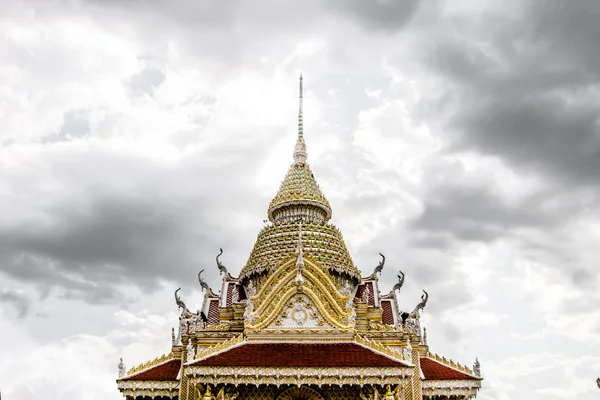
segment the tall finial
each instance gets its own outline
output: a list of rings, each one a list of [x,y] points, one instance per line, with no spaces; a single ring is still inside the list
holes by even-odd
[[[302,222],[300,221],[299,227],[299,231],[297,247],[296,252],[298,255],[296,265],[297,268],[300,269],[304,267],[303,249],[302,236]]]
[[[303,138],[303,78],[301,73],[299,81],[299,110],[298,131],[298,136],[299,138]]]
[[[302,165],[306,163],[307,158],[306,145],[303,138],[303,78],[301,73],[299,83],[299,105],[298,128],[298,137],[296,145],[294,151],[294,159],[296,163]]]

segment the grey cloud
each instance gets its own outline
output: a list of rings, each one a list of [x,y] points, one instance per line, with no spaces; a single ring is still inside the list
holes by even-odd
[[[557,99],[538,99],[533,100],[495,101],[482,104],[479,108],[466,111],[454,123],[455,128],[462,130],[466,135],[460,141],[460,148],[474,147],[483,152],[501,156],[514,162],[518,168],[524,168],[529,171],[541,171],[552,177],[560,177],[562,181],[568,184],[577,183],[598,186],[600,182],[598,171],[600,171],[600,131],[597,111],[593,105],[585,106],[574,106],[565,101]]]
[[[500,197],[485,189],[459,186],[439,186],[430,194],[425,202],[423,213],[411,223],[413,228],[433,233],[436,240],[442,240],[439,234],[448,234],[458,239],[487,242],[501,236],[509,236],[512,230],[521,227],[548,227],[558,223],[566,214],[568,210],[544,211],[540,206],[544,199],[544,194],[534,195],[525,201],[512,205],[504,203]],[[426,237],[418,239],[417,243],[423,243]]]
[[[399,1],[393,0],[378,0],[366,2],[359,0],[328,0],[328,5],[342,15],[350,18],[358,23],[362,26],[369,29],[385,31],[394,31],[403,27],[411,18],[417,10],[420,2],[416,0]]]
[[[135,96],[147,95],[152,96],[155,90],[165,79],[165,73],[159,69],[151,67],[147,67],[138,73],[130,77],[126,83],[127,85]]]
[[[22,318],[26,316],[30,310],[31,304],[31,300],[26,297],[19,291],[13,289],[9,289],[5,288],[5,289],[0,290],[0,303],[6,303],[10,305],[16,309],[18,318]]]
[[[440,39],[425,43],[420,57],[429,70],[445,78],[445,88],[450,96],[447,107],[451,112],[443,129],[455,135],[447,136],[453,150],[474,149],[482,153],[498,156],[508,161],[513,167],[531,173],[544,175],[546,179],[558,181],[569,187],[585,185],[600,189],[597,172],[600,168],[600,130],[598,122],[598,102],[594,92],[600,81],[600,71],[596,46],[600,33],[598,25],[594,22],[599,10],[597,2],[580,2],[563,5],[534,3],[523,8],[517,18],[486,18],[481,22],[465,22],[461,19],[443,21],[440,27],[431,28],[430,35]],[[453,35],[446,35],[441,28],[452,31]]]
[[[90,134],[89,110],[75,109],[63,113],[63,122],[60,129],[56,134],[45,137],[42,141],[44,143],[48,143],[71,140],[72,139],[84,137]]]
[[[208,281],[216,285],[219,280],[213,257],[221,246],[227,249],[229,261],[241,266],[252,235],[252,227],[240,225],[236,230],[228,229],[237,219],[261,209],[258,196],[250,196],[243,178],[253,171],[230,154],[231,160],[220,161],[220,167],[205,157],[200,161],[191,160],[172,170],[165,170],[146,161],[113,156],[101,152],[84,155],[73,152],[70,156],[47,160],[54,179],[64,185],[64,192],[35,195],[35,180],[28,185],[29,176],[18,177],[21,192],[33,199],[26,209],[32,215],[23,215],[23,210],[4,210],[17,218],[0,227],[0,258],[3,271],[15,278],[36,284],[43,294],[53,287],[66,290],[62,297],[79,297],[94,303],[119,300],[123,286],[132,285],[155,291],[163,281],[176,281],[179,286],[197,285],[196,274],[199,269],[205,268]],[[246,198],[245,207],[233,199]],[[100,164],[104,172],[95,171]],[[260,213],[253,218],[260,222]],[[244,156],[253,157],[251,150]]]

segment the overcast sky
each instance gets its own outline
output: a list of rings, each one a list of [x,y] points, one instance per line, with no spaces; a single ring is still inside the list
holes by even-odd
[[[222,246],[224,264],[236,275],[246,261],[271,201],[291,161],[296,132],[298,75],[305,77],[305,134],[311,166],[333,209],[333,222],[342,230],[356,265],[368,276],[385,252],[382,291],[388,292],[399,268],[407,274],[400,306],[412,310],[424,288],[431,296],[423,316],[431,350],[469,365],[479,356],[484,381],[479,400],[592,399],[599,394],[594,380],[600,373],[600,280],[598,270],[600,231],[600,3],[596,1],[416,1],[306,0],[301,2],[164,0],[0,0],[0,389],[6,399],[120,400],[115,382],[120,355],[129,367],[170,350],[170,329],[178,322],[173,292],[178,286],[186,303],[199,308],[201,297],[195,274],[203,267],[212,288],[220,288],[214,257]]]

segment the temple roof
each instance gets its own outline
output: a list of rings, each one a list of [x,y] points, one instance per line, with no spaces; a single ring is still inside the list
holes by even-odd
[[[248,367],[406,367],[410,364],[379,353],[356,343],[299,343],[247,343],[207,357],[190,364],[194,366],[225,366]]]
[[[174,358],[134,374],[124,377],[119,380],[127,381],[131,380],[148,381],[163,381],[176,380],[181,366],[181,358]]]
[[[329,270],[347,274],[360,281],[360,272],[353,262],[348,251],[340,231],[330,224],[308,223],[303,223],[303,234],[304,256],[317,262]],[[259,273],[274,268],[289,259],[294,258],[298,239],[299,223],[285,223],[271,225],[263,229],[259,234],[254,247],[246,264],[240,272],[240,279],[243,279],[255,273]]]
[[[457,370],[425,356],[420,359],[421,369],[426,380],[479,380],[482,379]]]
[[[331,219],[332,211],[328,201],[323,194],[308,164],[304,163],[294,163],[289,168],[287,174],[280,187],[278,192],[269,205],[268,214],[270,220],[274,221],[274,215],[277,210],[287,206],[313,206],[318,208],[323,211],[325,220]],[[299,139],[300,143],[304,144],[304,139]]]

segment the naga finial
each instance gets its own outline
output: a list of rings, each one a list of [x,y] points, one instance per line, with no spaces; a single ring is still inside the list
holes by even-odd
[[[386,260],[385,256],[381,253],[378,254],[382,257],[382,258],[378,264],[375,268],[374,271],[369,277],[365,278],[367,280],[377,280],[378,278],[378,274],[380,274],[385,264],[385,260]]]
[[[385,262],[385,256],[381,253],[378,254],[382,257],[382,259],[376,267],[373,273],[373,275],[375,275],[381,272],[384,266]]]
[[[392,291],[393,292],[401,290],[402,287],[404,282],[405,276],[405,274],[400,270],[399,269],[399,273],[397,276],[398,278],[398,282],[393,286]]]
[[[186,304],[184,303],[178,295],[178,293],[181,289],[181,287],[175,291],[175,299],[177,306],[183,310],[187,310]]]
[[[216,262],[221,275],[227,276],[228,272],[227,269],[222,263],[219,259],[220,257],[223,253],[223,249],[221,247],[219,253],[216,257]]]
[[[122,357],[121,357],[118,365],[118,369],[119,377],[122,377],[125,373],[126,368]]]
[[[481,376],[481,372],[480,368],[481,368],[478,358],[477,357],[473,366],[473,371],[475,375],[479,377]],[[600,386],[600,377],[597,381],[599,388]]]
[[[199,283],[202,289],[207,291],[207,294],[210,290],[210,289],[208,285],[201,276],[201,275],[204,271],[204,269],[198,273],[198,277]]]
[[[423,309],[427,303],[428,299],[428,294],[424,289],[423,292],[424,293],[421,297],[421,302],[417,304],[417,305],[413,311],[410,315],[410,316],[414,318],[418,318],[419,316],[419,311]]]

